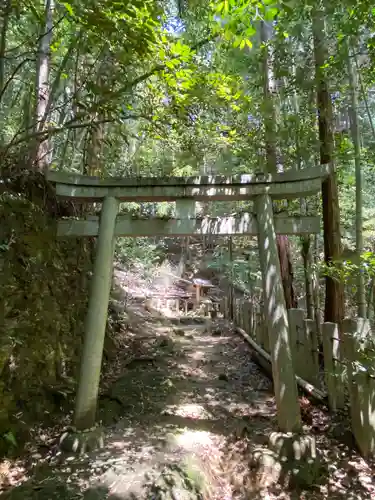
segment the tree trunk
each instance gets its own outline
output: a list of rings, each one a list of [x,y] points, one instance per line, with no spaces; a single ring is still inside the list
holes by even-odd
[[[314,313],[313,290],[312,265],[311,244],[311,236],[306,236],[303,238],[301,238],[302,247],[301,249],[301,253],[303,261],[304,271],[305,288],[306,300],[306,311],[308,319],[314,319]]]
[[[303,262],[305,286],[306,308],[306,315],[308,319],[314,319],[314,315],[312,277],[312,270],[311,235],[305,235],[300,238],[301,248],[301,254]],[[294,89],[293,96],[293,110],[296,118],[295,123],[295,128],[293,132],[295,136],[296,152],[297,157],[296,162],[297,170],[302,169],[303,160],[304,153],[300,143],[301,126],[299,116],[300,118],[300,111],[298,95],[296,89]],[[301,198],[300,204],[301,215],[307,215],[307,202],[305,198]],[[293,78],[297,78],[295,66],[293,68]],[[289,50],[293,51],[293,46],[291,45]]]
[[[103,144],[104,136],[104,124],[100,123],[98,124],[92,125],[88,132],[88,139],[85,163],[83,174],[90,176],[100,176],[102,169]],[[102,119],[100,117],[95,114],[93,121]]]
[[[102,172],[103,162],[103,149],[105,134],[105,123],[99,123],[105,119],[104,112],[100,110],[93,112],[91,118],[93,123],[88,131],[86,152],[83,173],[90,176],[100,176]],[[105,86],[108,81],[111,68],[111,60],[107,48],[103,52],[104,61],[100,64],[96,78],[96,83],[98,87],[104,90]],[[97,99],[96,97],[93,104],[97,107],[98,105]]]
[[[234,317],[234,283],[233,262],[233,243],[231,235],[228,240],[228,250],[230,265],[230,278],[229,295],[228,300],[229,304],[229,317],[232,321]]]
[[[0,102],[3,95],[3,90],[5,82],[5,65],[6,57],[5,59],[7,40],[7,36],[8,26],[11,9],[11,0],[5,0],[1,8],[1,15],[2,21],[0,39],[0,91],[1,95]]]
[[[265,145],[267,165],[267,172],[272,173],[277,173],[277,158],[276,129],[277,115],[274,103],[274,95],[276,91],[276,83],[272,69],[273,67],[268,48],[264,48],[264,56],[262,59],[264,117],[265,135]],[[281,235],[277,235],[276,239],[277,243],[282,281],[287,309],[289,309],[297,306],[293,285],[293,269],[289,242],[287,236]],[[263,20],[261,23],[261,42],[266,44],[269,39],[272,27],[268,26]]]
[[[278,253],[280,264],[282,282],[285,298],[287,310],[288,309],[297,307],[297,303],[295,297],[293,286],[293,272],[291,260],[291,255],[289,241],[286,235],[276,235],[277,243]]]
[[[320,297],[320,288],[319,277],[317,273],[318,272],[314,272],[312,276],[312,289],[313,299],[314,315],[317,327],[317,330],[319,334],[321,330],[321,317],[320,302],[321,304]],[[319,238],[317,234],[313,238],[313,244],[314,242],[313,251],[313,261],[315,268],[320,260],[319,255]]]
[[[355,168],[356,190],[356,215],[355,219],[356,235],[356,250],[359,261],[363,251],[363,221],[362,214],[363,204],[362,200],[363,178],[361,163],[361,147],[360,134],[358,120],[358,107],[357,84],[357,77],[356,72],[352,64],[349,49],[349,45],[347,42],[347,63],[350,92],[350,107],[349,112],[350,122],[350,126],[355,155]],[[357,300],[358,316],[361,318],[366,318],[366,300],[364,276],[360,268],[357,280]]]
[[[50,53],[51,44],[53,35],[53,22],[54,0],[45,0],[45,23],[39,44],[39,52],[37,61],[36,82],[36,98],[35,121],[35,130],[36,134],[40,134],[44,130],[46,121],[46,114],[49,98]],[[48,166],[50,162],[50,142],[47,136],[37,135],[34,143],[31,158],[33,167],[40,171],[44,171]]]
[[[324,21],[324,13],[320,10],[315,10],[312,20],[316,74],[317,100],[320,147],[320,159],[322,165],[332,163],[333,159],[332,104],[324,69],[326,61],[326,51]],[[326,264],[331,265],[341,254],[340,220],[336,174],[334,172],[322,182],[322,200],[324,235],[324,251]],[[324,322],[341,323],[344,315],[344,299],[343,284],[326,275],[326,288]]]

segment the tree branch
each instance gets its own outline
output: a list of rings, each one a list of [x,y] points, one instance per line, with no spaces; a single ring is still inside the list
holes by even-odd
[[[112,118],[107,119],[86,121],[84,122],[76,122],[76,119],[70,121],[60,126],[48,128],[48,129],[36,131],[26,134],[19,138],[20,139],[15,140],[17,136],[14,137],[10,143],[3,148],[3,152],[5,152],[12,148],[17,146],[32,139],[36,139],[43,140],[48,137],[51,137],[65,131],[70,130],[86,128],[108,123],[114,123],[116,120]],[[146,115],[135,115],[128,115],[121,117],[121,120],[128,120],[145,119],[150,121],[153,119]]]
[[[145,81],[152,76],[159,72],[167,69],[166,63],[162,64],[155,65],[152,69],[136,78],[132,81],[126,84],[118,90],[110,95],[109,98],[113,98],[120,97],[122,94],[127,92],[141,83]],[[198,42],[192,46],[190,50],[195,51],[201,48],[208,43],[216,38],[216,35],[212,35]],[[100,102],[101,103],[105,101]]]
[[[5,93],[5,92],[9,85],[12,81],[17,73],[22,67],[22,66],[28,62],[32,62],[32,60],[30,59],[25,59],[22,61],[17,65],[8,79],[1,90],[0,91],[0,103]]]

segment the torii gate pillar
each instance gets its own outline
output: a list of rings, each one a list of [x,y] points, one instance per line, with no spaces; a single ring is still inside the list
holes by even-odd
[[[84,341],[74,419],[74,425],[79,430],[85,430],[91,428],[95,423],[99,385],[109,300],[112,280],[113,263],[115,243],[115,226],[120,202],[114,197],[109,196],[104,199],[101,212],[94,267],[85,326]]]
[[[271,197],[265,193],[256,197],[254,202],[257,215],[259,255],[263,286],[265,317],[269,338],[274,386],[277,408],[278,425],[282,432],[292,432],[301,430],[301,419],[297,388],[294,373],[289,337],[289,328],[287,311],[282,283],[280,264],[278,254],[272,203]]]

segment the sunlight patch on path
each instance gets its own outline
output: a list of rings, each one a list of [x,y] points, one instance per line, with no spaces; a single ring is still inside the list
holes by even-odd
[[[181,404],[177,406],[171,406],[167,407],[170,413],[172,413],[177,416],[190,418],[201,419],[208,419],[213,418],[213,415],[207,411],[204,407],[198,404],[192,403],[188,403],[186,404]]]
[[[176,436],[176,441],[177,445],[187,450],[192,451],[196,451],[196,448],[200,446],[212,446],[212,433],[207,431],[197,430],[185,430]]]

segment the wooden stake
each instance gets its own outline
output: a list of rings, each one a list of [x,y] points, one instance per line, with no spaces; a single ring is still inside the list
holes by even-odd
[[[345,406],[345,386],[343,364],[342,346],[339,340],[338,326],[334,323],[323,323],[322,327],[323,345],[325,380],[327,389],[329,406],[332,411],[336,411],[338,409],[343,409]]]

